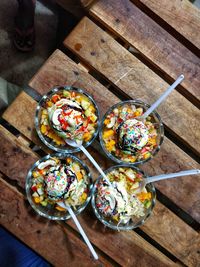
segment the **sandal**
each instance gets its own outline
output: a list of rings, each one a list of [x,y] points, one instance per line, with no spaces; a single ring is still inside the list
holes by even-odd
[[[34,27],[32,27],[27,30],[20,30],[16,25],[15,30],[13,42],[15,47],[20,51],[25,52],[29,52],[33,50],[35,43],[35,31]]]

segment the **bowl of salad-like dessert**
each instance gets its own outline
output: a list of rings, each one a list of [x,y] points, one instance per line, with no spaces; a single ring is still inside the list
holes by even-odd
[[[146,176],[143,171],[135,167],[131,167],[126,164],[121,164],[123,165],[114,166],[110,168],[105,172],[107,177],[111,183],[111,185],[100,176],[95,183],[92,192],[92,206],[95,214],[98,219],[105,225],[115,230],[130,230],[140,226],[145,222],[152,212],[153,208],[155,204],[156,195],[155,190],[153,184],[147,184],[146,187],[141,190],[138,190],[141,182]]]
[[[49,148],[58,152],[66,152],[70,153],[79,151],[79,148],[72,147],[65,143],[65,139],[70,139],[74,141],[82,143],[86,147],[90,145],[94,140],[98,134],[99,126],[99,111],[97,106],[95,102],[92,97],[81,89],[70,86],[61,86],[53,89],[45,95],[41,99],[36,109],[35,124],[38,135],[44,144],[48,146]]]
[[[92,185],[92,179],[88,167],[80,160],[76,157],[69,154],[56,153],[58,154],[48,155],[37,161],[29,171],[26,180],[26,192],[28,200],[33,209],[40,215],[52,220],[65,220],[71,217],[70,216],[67,210],[62,208],[58,204],[59,201],[63,202],[68,205],[74,210],[75,214],[78,214],[84,210],[90,200]]]
[[[101,145],[104,151],[109,158],[114,161],[121,164],[125,163],[133,165],[141,164],[151,159],[158,152],[163,141],[164,135],[164,128],[162,122],[158,113],[154,111],[144,120],[140,120],[139,118],[150,106],[141,101],[137,100],[131,100],[127,101],[121,102],[111,107],[104,116],[100,128],[100,139]]]

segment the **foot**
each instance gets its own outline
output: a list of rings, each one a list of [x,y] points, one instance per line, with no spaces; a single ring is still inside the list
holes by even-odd
[[[21,51],[24,52],[28,52],[33,50],[35,42],[35,37],[34,20],[35,4],[35,0],[18,0],[19,6],[17,15],[15,19],[15,27],[14,38],[13,42],[16,48]]]

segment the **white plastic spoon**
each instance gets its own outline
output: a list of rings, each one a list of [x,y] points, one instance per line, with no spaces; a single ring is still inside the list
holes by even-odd
[[[168,87],[166,91],[162,94],[154,104],[152,104],[150,108],[141,116],[136,119],[140,120],[144,120],[145,119],[158,107],[165,99],[176,87],[179,84],[183,81],[184,77],[183,73],[182,75],[180,75],[177,79],[172,85]]]
[[[73,220],[79,231],[88,247],[92,254],[95,260],[98,260],[98,256],[89,240],[85,233],[76,216],[70,206],[65,204],[64,202],[58,202],[57,204],[61,207],[65,209],[67,209]]]
[[[168,174],[163,174],[146,178],[143,178],[141,182],[140,183],[139,188],[134,191],[138,191],[135,193],[138,193],[142,191],[145,187],[148,184],[152,182],[160,181],[161,180],[173,178],[182,176],[193,175],[200,174],[200,170],[198,169],[194,169],[192,170],[182,171],[180,172]]]
[[[81,150],[88,158],[99,172],[102,176],[107,182],[110,185],[108,186],[112,186],[109,180],[106,175],[98,164],[95,160],[91,155],[85,148],[80,141],[80,143],[77,143],[76,141],[68,139],[65,139],[66,143],[71,146],[73,147],[77,147],[81,149]]]

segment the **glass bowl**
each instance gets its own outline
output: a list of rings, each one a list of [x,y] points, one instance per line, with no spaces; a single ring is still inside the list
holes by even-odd
[[[109,109],[104,116],[101,123],[99,137],[100,135],[100,142],[103,149],[108,158],[120,164],[126,163],[132,166],[142,164],[146,162],[155,156],[158,152],[163,141],[164,135],[164,128],[160,117],[156,111],[152,112],[150,116],[148,116],[144,123],[138,122],[143,125],[140,127],[147,129],[149,133],[146,138],[147,142],[143,147],[131,147],[132,151],[123,152],[121,148],[120,149],[120,144],[124,144],[124,139],[125,135],[119,139],[121,129],[125,130],[125,126],[121,127],[121,125],[127,125],[123,122],[131,121],[133,122],[137,116],[141,116],[150,106],[142,101],[136,100],[128,100],[116,104]],[[129,136],[131,136],[129,132]],[[118,141],[121,140],[121,142]]]
[[[41,98],[36,108],[35,123],[36,130],[39,137],[44,144],[51,149],[57,152],[66,153],[71,153],[80,151],[79,148],[72,147],[67,144],[62,137],[58,136],[58,135],[52,128],[49,121],[47,108],[53,105],[52,99],[56,99],[51,97],[58,95],[62,98],[70,100],[77,100],[80,96],[88,101],[94,109],[94,113],[97,118],[95,123],[90,120],[89,122],[90,126],[96,124],[93,128],[93,132],[88,132],[92,134],[86,136],[91,138],[89,139],[85,138],[83,142],[83,146],[87,147],[94,141],[98,134],[100,122],[99,110],[93,98],[89,94],[85,92],[81,89],[70,86],[62,86],[54,88]],[[73,97],[73,93],[77,95]],[[86,117],[88,118],[90,114]],[[86,112],[86,109],[83,110]]]
[[[149,199],[144,205],[148,204],[149,205],[144,208],[144,212],[143,212],[140,217],[132,216],[130,220],[127,222],[120,222],[115,219],[114,219],[116,215],[114,210],[115,210],[118,205],[119,204],[115,204],[115,208],[113,211],[114,215],[113,218],[110,216],[106,216],[102,213],[98,207],[96,207],[100,204],[95,202],[97,202],[97,197],[98,191],[102,182],[102,177],[100,176],[96,181],[92,190],[92,197],[91,199],[92,207],[97,218],[106,226],[114,230],[130,230],[140,226],[145,223],[145,222],[149,216],[150,216],[155,205],[156,197],[156,193],[154,185],[150,183],[146,185],[147,197],[148,195]],[[107,175],[110,173],[118,171],[120,169],[125,170],[130,169],[137,173],[137,175],[139,175],[145,178],[147,177],[145,173],[141,170],[136,167],[131,166],[126,164],[122,164],[120,165],[114,166],[105,171]],[[125,195],[121,190],[121,195],[125,197]],[[104,195],[109,194],[107,191]],[[147,194],[151,192],[150,196]],[[119,201],[115,203],[120,203]],[[106,207],[105,211],[108,208]],[[139,197],[139,195],[136,196]],[[118,190],[117,191],[120,193]]]
[[[65,220],[71,217],[67,210],[63,210],[55,203],[59,200],[46,199],[46,193],[42,193],[37,190],[43,190],[44,181],[42,177],[41,171],[39,174],[38,165],[41,163],[43,163],[53,158],[66,163],[67,158],[67,162],[71,162],[77,164],[81,167],[81,172],[84,173],[83,178],[85,174],[87,183],[83,193],[81,192],[81,202],[76,205],[71,205],[71,207],[74,211],[76,215],[82,212],[90,201],[91,195],[92,185],[93,187],[91,175],[87,166],[79,159],[73,155],[69,154],[55,153],[57,154],[48,155],[42,158],[35,163],[33,165],[29,171],[26,178],[26,184],[25,186],[27,198],[29,202],[32,207],[38,214],[47,218],[51,220]],[[70,197],[71,199],[71,194]]]

